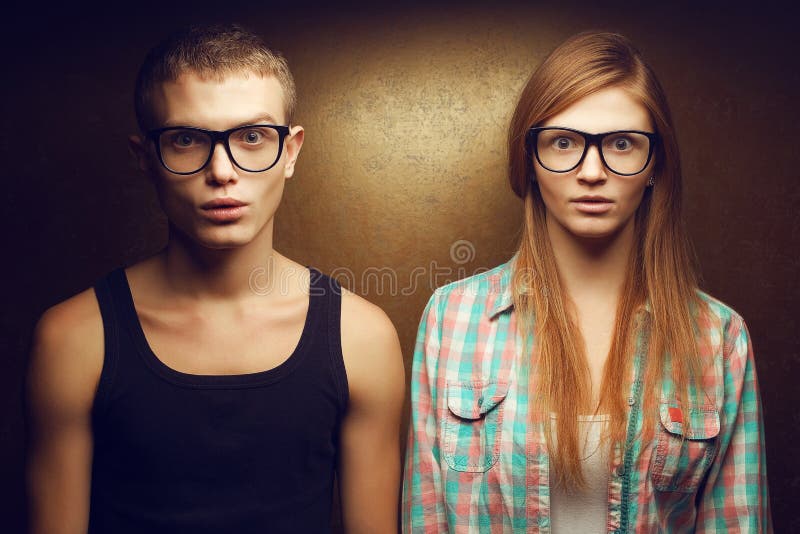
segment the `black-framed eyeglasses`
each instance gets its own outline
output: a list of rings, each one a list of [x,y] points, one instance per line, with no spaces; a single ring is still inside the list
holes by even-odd
[[[613,173],[624,176],[631,176],[642,172],[650,162],[659,136],[655,133],[635,130],[622,130],[593,134],[565,127],[533,127],[528,130],[527,147],[533,149],[533,153],[541,166],[550,171],[560,173],[570,172],[579,166],[584,159],[589,147],[593,145],[597,146],[603,164]]]
[[[223,131],[217,131],[191,127],[167,127],[148,131],[147,135],[154,143],[161,164],[170,172],[180,175],[186,175],[198,172],[210,163],[216,143],[221,142],[233,164],[247,172],[261,172],[272,168],[278,161],[281,155],[284,141],[290,131],[289,126],[266,124],[256,124],[238,127]]]

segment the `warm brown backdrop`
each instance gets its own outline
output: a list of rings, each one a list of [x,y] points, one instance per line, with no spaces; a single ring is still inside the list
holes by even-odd
[[[175,27],[192,22],[241,22],[261,33],[290,59],[299,90],[298,122],[307,128],[307,140],[277,219],[276,248],[297,260],[340,275],[353,290],[382,305],[396,325],[409,363],[419,314],[434,286],[504,261],[514,251],[521,206],[505,185],[504,134],[517,94],[528,74],[552,47],[575,32],[596,27],[623,32],[633,39],[654,65],[669,95],[678,129],[686,180],[686,218],[703,268],[704,288],[739,311],[746,319],[754,341],[765,409],[772,504],[777,532],[800,531],[796,505],[800,483],[798,356],[800,196],[797,184],[798,65],[795,29],[784,13],[719,7],[694,8],[650,7],[643,11],[626,2],[594,7],[573,2],[498,4],[332,8],[321,5],[240,7],[227,2],[185,11],[135,2],[125,4],[126,13],[84,12],[73,6],[14,16],[4,31],[1,129],[4,282],[0,313],[1,355],[0,390],[0,508],[7,532],[21,531],[24,524],[22,382],[32,326],[43,309],[81,290],[115,265],[132,263],[158,250],[165,241],[164,222],[152,191],[136,171],[127,152],[126,135],[135,129],[131,103],[134,74],[147,48]]]

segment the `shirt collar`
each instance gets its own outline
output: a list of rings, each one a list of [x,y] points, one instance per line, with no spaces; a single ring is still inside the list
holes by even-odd
[[[493,319],[499,314],[510,310],[513,306],[513,294],[511,286],[513,271],[514,257],[491,274],[489,281],[489,298],[486,309],[488,318]]]

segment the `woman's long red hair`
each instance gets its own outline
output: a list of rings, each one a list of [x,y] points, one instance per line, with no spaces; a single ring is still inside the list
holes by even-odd
[[[696,314],[706,309],[699,295],[695,261],[681,221],[681,173],[677,143],[665,93],[641,54],[624,36],[611,33],[589,32],[574,36],[555,49],[532,74],[522,92],[511,122],[509,134],[509,181],[514,192],[524,200],[524,225],[515,263],[512,286],[519,327],[532,357],[532,411],[543,423],[556,482],[568,488],[580,488],[584,483],[581,462],[582,448],[578,430],[578,415],[606,413],[611,416],[604,443],[624,447],[626,432],[627,397],[631,382],[635,337],[640,327],[649,333],[646,371],[643,383],[646,413],[655,413],[660,396],[658,392],[665,369],[665,354],[672,354],[670,371],[678,400],[685,401],[690,382],[697,378],[701,365],[695,334]],[[589,94],[608,87],[622,87],[648,109],[659,139],[654,156],[654,187],[648,187],[635,214],[635,236],[626,279],[617,308],[613,337],[602,380],[599,405],[594,405],[586,353],[580,330],[570,316],[571,301],[560,280],[546,228],[546,208],[536,183],[531,181],[532,161],[525,144],[528,128],[539,125]],[[550,418],[541,415],[556,413],[555,429],[551,427]],[[647,301],[651,313],[636,311]],[[644,426],[651,438],[654,426]],[[554,448],[554,430],[559,446]]]

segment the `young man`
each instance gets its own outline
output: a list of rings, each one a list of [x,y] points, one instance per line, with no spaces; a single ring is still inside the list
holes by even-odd
[[[351,293],[341,292],[332,280],[285,257],[273,249],[273,218],[303,143],[304,128],[292,124],[295,95],[292,78],[284,59],[239,27],[195,29],[174,37],[152,50],[141,69],[136,86],[136,112],[142,133],[129,141],[142,170],[152,180],[170,224],[169,244],[157,255],[130,267],[116,270],[89,289],[46,311],[36,328],[28,387],[32,427],[29,479],[33,533],[323,532],[328,530],[334,471],[338,477],[346,532],[396,532],[400,466],[398,437],[404,390],[402,358],[394,326],[380,309]]]

